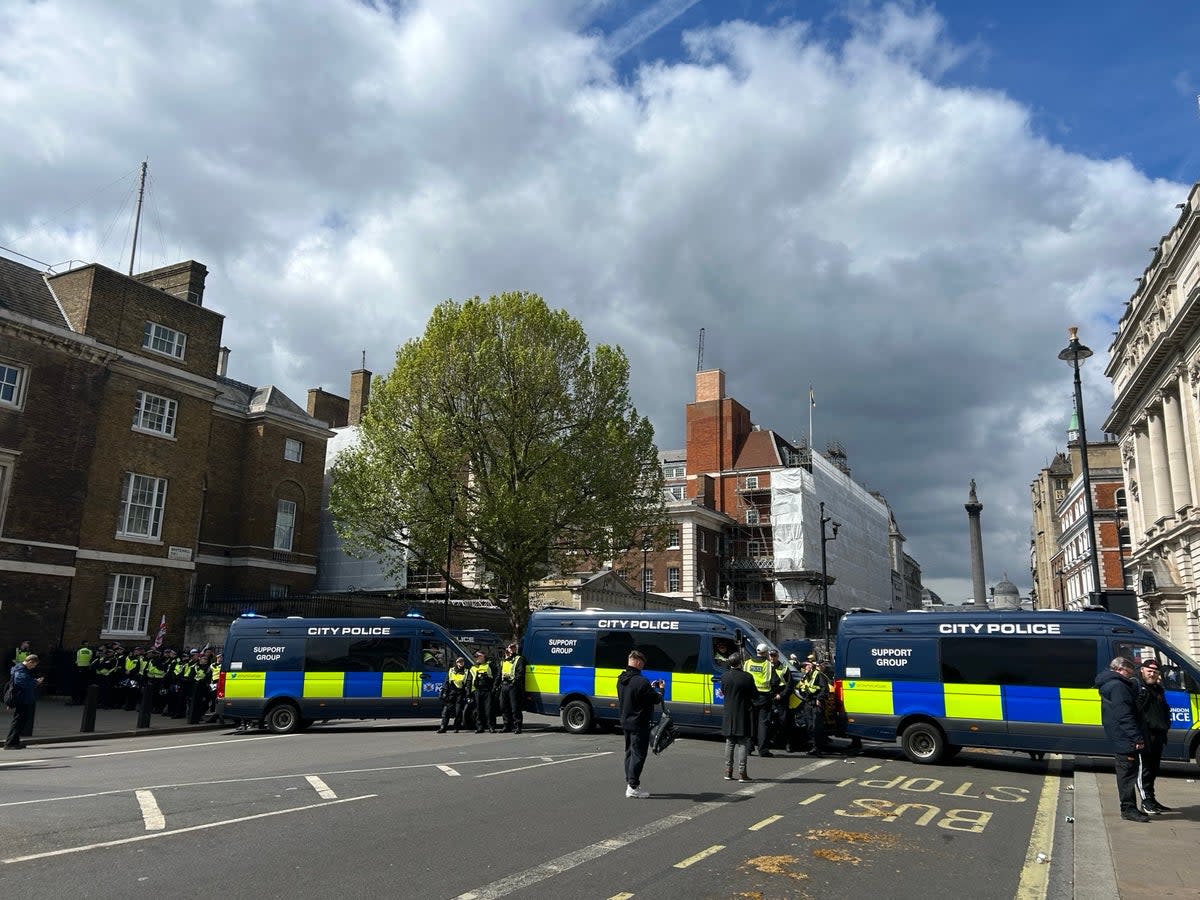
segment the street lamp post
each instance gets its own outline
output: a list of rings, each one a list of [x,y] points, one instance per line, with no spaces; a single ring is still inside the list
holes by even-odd
[[[648,561],[648,553],[651,543],[649,535],[643,535],[642,547],[643,551],[642,590],[642,595],[643,611],[647,610],[647,583]]]
[[[826,546],[828,542],[837,538],[840,524],[824,514],[824,501],[819,504],[820,512],[821,540],[822,601],[822,611],[826,662],[831,659],[829,602],[828,597],[827,553]],[[826,537],[826,523],[832,523],[832,537]]]
[[[1080,373],[1080,363],[1093,355],[1093,351],[1081,343],[1077,336],[1078,327],[1069,327],[1069,344],[1058,354],[1058,358],[1072,366],[1074,374],[1074,394],[1076,413],[1079,425],[1079,439],[1086,517],[1091,555],[1091,570],[1093,587],[1092,598],[1103,602],[1104,593],[1099,571],[1099,561],[1088,457],[1088,449],[1083,406]]]

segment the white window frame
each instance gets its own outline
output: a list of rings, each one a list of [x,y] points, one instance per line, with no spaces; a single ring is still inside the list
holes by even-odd
[[[696,528],[696,537],[699,552],[707,552],[707,534],[702,528]]]
[[[760,518],[759,510],[755,507],[751,507],[746,510],[745,520],[747,525],[755,525],[759,524]]]
[[[663,472],[664,478],[668,480],[686,478],[686,465],[678,463],[671,463],[663,466]]]
[[[187,339],[187,334],[148,319],[144,329],[142,348],[176,360],[183,360],[185,355]]]
[[[682,544],[682,530],[681,526],[670,526],[668,536],[668,540],[667,549],[679,549]]]
[[[6,359],[0,359],[0,409],[22,410],[24,405],[29,371],[27,367]],[[6,392],[12,396],[5,396]]]
[[[667,571],[667,588],[668,592],[679,592],[681,583],[681,569],[678,567],[669,567]]]
[[[759,475],[749,475],[744,477],[744,487],[748,490],[757,490],[759,487]]]
[[[168,397],[138,390],[135,411],[132,427],[135,431],[174,439],[178,413],[178,402]]]
[[[285,461],[297,463],[302,462],[303,458],[304,442],[297,439],[293,438],[285,438],[283,457]]]
[[[0,450],[0,536],[4,533],[4,520],[12,485],[14,480],[16,462],[20,453],[16,451]]]
[[[654,588],[654,572],[652,567],[647,567],[642,570],[642,590],[647,593],[652,593]]]
[[[287,584],[271,583],[269,585],[269,596],[272,598],[285,598],[289,596],[289,587]]]
[[[165,479],[133,472],[125,472],[121,492],[117,537],[147,540],[160,540],[162,525],[168,481]],[[143,529],[137,529],[138,523],[134,517],[138,510],[147,510],[144,515],[145,525]]]
[[[104,609],[102,633],[118,635],[147,635],[154,578],[150,576],[127,574],[114,574],[109,576],[109,586]]]
[[[294,543],[297,513],[298,509],[296,502],[288,500],[280,499],[277,502],[277,509],[273,541],[273,549],[286,552],[292,552]]]
[[[681,501],[685,499],[685,487],[682,485],[667,486],[665,492],[670,499],[677,501]]]

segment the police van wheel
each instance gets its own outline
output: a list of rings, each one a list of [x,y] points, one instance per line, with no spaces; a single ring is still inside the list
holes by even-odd
[[[902,749],[908,759],[915,763],[933,764],[941,760],[945,751],[945,739],[937,725],[925,722],[917,722],[907,727],[901,737]]]
[[[272,707],[265,716],[265,724],[270,731],[277,734],[287,734],[297,731],[301,726],[301,718],[298,710],[294,704],[283,702]]]
[[[566,731],[573,734],[583,734],[591,731],[594,721],[592,709],[586,701],[574,700],[563,707],[561,714],[562,721]]]

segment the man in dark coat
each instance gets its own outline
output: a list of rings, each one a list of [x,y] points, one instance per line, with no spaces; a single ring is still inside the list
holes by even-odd
[[[1137,689],[1132,680],[1134,669],[1133,662],[1127,657],[1115,657],[1108,668],[1096,677],[1095,684],[1100,693],[1102,721],[1106,736],[1112,744],[1115,756],[1115,771],[1122,819],[1147,823],[1151,818],[1138,809],[1136,801],[1141,773],[1141,752],[1146,744],[1144,726],[1137,707]]]
[[[721,689],[723,697],[723,709],[722,734],[725,738],[725,757],[724,779],[742,782],[752,781],[747,773],[747,762],[755,721],[755,703],[757,691],[754,678],[742,670],[741,656],[734,652],[726,661],[727,668],[721,678]]]
[[[651,683],[641,674],[646,662],[644,654],[635,649],[629,652],[626,670],[617,677],[617,688],[621,725],[625,740],[625,756],[626,798],[646,799],[651,794],[640,787],[640,778],[647,756],[650,738],[652,712],[655,706],[664,701],[660,691],[665,689],[665,682],[661,680]]]
[[[504,649],[504,656],[501,662],[500,699],[500,708],[504,723],[503,732],[521,733],[523,724],[523,708],[525,701],[525,659],[519,652],[517,643],[511,643]]]
[[[1160,814],[1172,810],[1156,801],[1155,785],[1171,721],[1170,709],[1160,677],[1159,664],[1154,658],[1141,660],[1139,667],[1138,706],[1145,727],[1146,745],[1141,752],[1142,769],[1141,790],[1142,810],[1147,813]]]
[[[13,690],[12,695],[12,719],[4,746],[5,750],[19,750],[25,747],[21,740],[22,732],[33,713],[37,698],[36,689],[43,682],[43,678],[33,676],[32,671],[37,667],[39,660],[38,655],[30,653],[21,662],[14,664],[10,672]]]

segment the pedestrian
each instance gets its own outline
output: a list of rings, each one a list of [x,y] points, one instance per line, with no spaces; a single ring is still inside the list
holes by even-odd
[[[28,652],[20,663],[15,663],[10,672],[10,678],[13,684],[12,709],[12,718],[4,749],[24,749],[25,745],[21,742],[21,736],[32,717],[37,699],[36,688],[43,683],[43,677],[35,677],[32,673],[39,663],[38,655]]]
[[[475,730],[477,734],[485,732],[495,733],[493,698],[496,686],[497,675],[494,661],[488,660],[483,650],[477,650],[474,654],[474,664],[471,668],[470,689],[475,702],[476,725]]]
[[[756,648],[757,658],[746,662],[743,666],[744,671],[752,677],[756,686],[755,704],[756,720],[751,750],[753,754],[755,743],[760,757],[772,757],[773,753],[769,750],[771,735],[771,720],[773,704],[774,684],[776,676],[768,656],[769,649],[767,643],[759,643]]]
[[[726,659],[726,669],[721,678],[721,688],[723,696],[723,716],[721,733],[725,737],[724,776],[725,780],[752,781],[747,772],[747,760],[754,728],[756,689],[753,677],[743,671],[740,654],[734,653]]]
[[[1146,746],[1141,752],[1142,776],[1140,783],[1142,811],[1151,814],[1159,814],[1173,810],[1157,801],[1155,789],[1156,781],[1171,721],[1170,708],[1166,698],[1158,662],[1152,658],[1141,661],[1139,666],[1138,705],[1145,727]]]
[[[803,672],[800,682],[800,692],[802,703],[802,711],[809,740],[811,745],[807,753],[811,756],[820,757],[828,748],[826,733],[826,709],[829,693],[829,680],[814,657],[810,655],[803,665]]]
[[[1095,685],[1100,692],[1102,722],[1106,736],[1113,746],[1115,758],[1115,772],[1122,819],[1147,823],[1151,818],[1137,808],[1138,783],[1141,775],[1141,752],[1146,746],[1144,727],[1137,705],[1137,689],[1132,680],[1134,665],[1128,657],[1119,656],[1112,660],[1108,669],[1096,676]]]
[[[441,724],[436,733],[446,733],[451,717],[454,722],[454,732],[459,732],[463,724],[468,697],[468,684],[470,673],[466,666],[466,659],[458,656],[449,672],[441,690],[442,710]]]
[[[525,661],[516,643],[511,643],[505,648],[504,657],[501,663],[500,696],[500,707],[504,723],[503,732],[522,733],[523,719],[523,708],[525,700]]]
[[[650,793],[640,787],[640,780],[649,747],[652,711],[656,705],[663,702],[663,696],[660,692],[665,689],[665,681],[659,680],[652,683],[641,674],[646,662],[643,652],[635,649],[630,651],[627,660],[627,668],[617,678],[617,688],[620,718],[625,742],[625,772],[626,786],[625,797],[643,799],[650,797]]]

